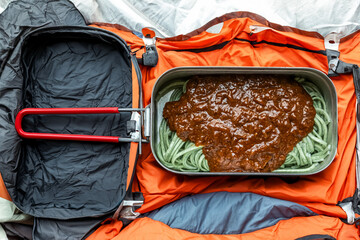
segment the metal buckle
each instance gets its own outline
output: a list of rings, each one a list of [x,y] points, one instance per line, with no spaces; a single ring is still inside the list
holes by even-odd
[[[153,67],[157,65],[158,61],[158,55],[156,47],[156,40],[155,31],[152,30],[148,28],[143,28],[142,30],[144,45],[145,43],[145,51],[142,56],[142,63],[144,66],[148,66]]]
[[[140,214],[140,213],[134,211],[133,207],[140,206],[144,203],[143,202],[142,200],[124,200],[120,205],[116,211],[113,217],[114,218],[118,220],[120,218],[128,220],[133,220],[137,218]]]
[[[334,51],[338,51],[340,42],[340,37],[338,33],[331,33],[327,35],[326,35],[324,39],[325,49],[334,50]]]

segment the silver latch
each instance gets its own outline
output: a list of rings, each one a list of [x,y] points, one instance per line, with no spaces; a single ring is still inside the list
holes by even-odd
[[[144,117],[144,137],[148,138],[150,137],[151,125],[151,116],[150,105],[149,105],[145,108]]]
[[[149,135],[144,138],[143,138],[141,130],[142,128],[142,123],[145,122],[144,119],[145,112],[151,110],[145,110],[148,108],[118,108],[119,113],[120,112],[131,112],[131,118],[127,125],[127,131],[130,136],[130,138],[119,138],[119,142],[138,142],[139,144],[138,149],[140,155],[142,152],[142,143],[148,143],[149,141]],[[148,127],[149,129],[150,127],[150,123],[147,123]]]
[[[324,40],[325,48],[326,49],[337,51],[338,51],[340,42],[340,37],[338,33],[334,33],[334,32],[325,36]]]
[[[129,132],[131,138],[135,140],[139,139],[141,136],[141,114],[138,113],[140,112],[132,112],[131,119],[134,123],[133,129]]]
[[[329,51],[326,52],[331,53],[338,53],[338,51],[340,40],[339,34],[335,33],[331,33],[327,35],[324,40],[325,49]],[[329,73],[335,73],[339,63],[339,57],[334,54],[327,55],[329,55],[328,57]],[[330,59],[329,57],[330,55]]]
[[[155,31],[152,30],[148,28],[143,28],[142,30],[144,45],[145,43],[145,51],[142,56],[141,62],[140,63],[145,66],[148,66],[153,67],[157,65],[158,61],[158,55],[156,47],[156,40]]]
[[[344,203],[339,203],[339,205],[345,212],[347,216],[347,223],[350,224],[354,224],[355,222],[355,213],[353,209],[352,202],[348,202]]]
[[[143,202],[142,200],[124,200],[120,205],[115,213],[113,217],[115,219],[119,219],[121,218],[129,220],[133,220],[137,218],[140,214],[141,213],[135,212],[134,211],[134,207],[138,207],[142,206]]]

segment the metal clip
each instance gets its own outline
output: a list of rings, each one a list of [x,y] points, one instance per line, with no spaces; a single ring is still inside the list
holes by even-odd
[[[131,119],[133,121],[135,121],[135,128],[130,133],[130,137],[135,140],[138,140],[140,138],[141,134],[141,115],[137,112],[132,112]]]
[[[347,223],[350,224],[354,224],[355,220],[355,213],[353,209],[352,202],[348,202],[344,203],[340,203],[339,205],[345,212],[347,216]]]
[[[143,40],[146,46],[155,46],[156,40],[156,36],[155,31],[151,30],[153,29],[147,28],[143,28],[142,31],[143,36]]]
[[[359,195],[360,193],[360,104],[358,101],[356,104],[356,165],[356,177],[357,187],[359,190]]]
[[[143,28],[142,30],[143,36],[143,40],[145,44],[145,51],[142,56],[141,62],[140,63],[145,66],[149,66],[153,67],[157,65],[158,61],[158,54],[156,48],[156,42],[155,31],[152,30],[148,28]]]
[[[338,33],[331,33],[327,35],[326,35],[324,39],[325,49],[330,50],[338,51],[339,47],[340,39],[340,37]]]
[[[124,200],[119,207],[115,213],[114,216],[115,219],[124,218],[122,219],[132,220],[136,219],[140,214],[140,213],[134,211],[133,207],[139,206],[140,207],[143,203],[143,201],[141,200]]]
[[[337,74],[337,70],[339,63],[339,52],[338,50],[340,41],[339,34],[335,33],[329,33],[324,39],[324,43],[327,55],[328,61],[329,70],[328,73],[329,76],[336,76]]]
[[[339,63],[339,59],[337,58],[332,58],[334,59],[330,59],[328,64],[329,66],[329,70],[333,70],[331,71],[336,72],[337,67]]]
[[[144,121],[144,135],[146,138],[150,137],[151,121],[151,116],[150,105],[149,105],[145,108]]]

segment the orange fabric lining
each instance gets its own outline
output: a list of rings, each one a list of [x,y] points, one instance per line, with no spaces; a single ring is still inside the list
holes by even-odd
[[[138,143],[132,142],[130,145],[129,162],[129,166],[127,176],[127,181],[126,190],[128,190],[132,178],[136,160],[138,148]],[[134,108],[138,108],[139,106],[139,85],[138,80],[133,62],[132,65],[132,107]]]
[[[131,144],[130,142],[130,147],[129,162],[129,166],[128,170],[127,177],[126,191],[127,191],[131,182],[132,176],[133,176],[133,172],[135,165],[135,163],[137,155],[138,147],[138,143],[136,143],[132,142]]]
[[[232,177],[190,177],[171,173],[161,168],[155,160],[153,155],[142,155],[137,166],[137,178],[145,198],[145,202],[138,212],[148,212],[189,194],[193,194],[219,191],[242,192],[252,192],[272,197],[296,202],[309,207],[316,212],[344,218],[346,214],[335,204],[343,199],[353,195],[356,187],[355,178],[355,106],[354,88],[351,75],[344,75],[333,79],[338,94],[339,134],[338,152],[332,164],[324,171],[316,175],[301,177],[294,181],[283,178],[270,177],[266,178]],[[258,42],[264,41],[282,44],[289,44],[315,51],[324,51],[324,44],[322,39],[302,35],[292,32],[284,32],[277,30],[267,30],[251,35],[249,29],[250,25],[263,25],[248,18],[227,20],[219,34],[203,32],[184,41],[168,41],[164,39],[158,39],[157,46],[159,57],[158,65],[154,68],[142,67],[144,101],[145,105],[150,104],[152,89],[158,77],[168,69],[181,66],[257,66],[278,67],[310,67],[328,73],[327,57],[323,54],[300,50],[283,46],[275,46],[264,42],[253,45],[249,42],[236,40],[238,38]],[[186,49],[199,49],[223,43],[228,42],[220,49],[203,52],[186,51]],[[117,29],[106,28],[113,31],[129,42],[134,42],[134,38],[130,35]],[[149,152],[149,146],[144,145],[144,152]]]
[[[263,239],[271,237],[278,239],[292,239],[296,236],[302,236],[309,232],[316,234],[326,233],[339,239],[358,239],[358,230],[353,226],[344,224],[337,218],[346,218],[346,214],[340,207],[336,206],[337,202],[353,195],[356,189],[355,152],[356,133],[355,98],[353,80],[351,75],[341,75],[332,79],[338,95],[338,133],[339,139],[336,156],[332,164],[325,170],[318,174],[296,178],[286,178],[268,177],[264,178],[244,177],[193,177],[173,174],[160,167],[155,160],[148,145],[144,145],[143,150],[144,154],[140,157],[137,167],[137,178],[145,199],[144,205],[138,211],[143,213],[150,211],[190,194],[204,193],[219,191],[242,192],[250,192],[295,202],[308,207],[316,213],[334,217],[317,216],[309,218],[296,218],[284,221],[272,227],[247,234],[233,236],[225,235],[201,235],[201,239]],[[267,30],[254,34],[250,34],[249,26],[254,25],[267,26],[248,18],[226,20],[220,34],[208,33],[204,31],[184,41],[178,41],[163,39],[158,39],[157,46],[159,57],[158,65],[154,68],[142,67],[144,102],[145,106],[151,102],[151,95],[153,86],[160,75],[171,68],[185,66],[255,66],[278,67],[311,67],[327,73],[328,69],[327,58],[324,54],[291,48],[284,46],[274,46],[265,42],[272,42],[286,45],[291,45],[316,51],[325,51],[323,39],[293,32],[288,32],[277,30]],[[192,238],[199,238],[200,235],[189,233],[185,231],[172,229],[161,223],[146,218],[136,220],[128,227],[123,230],[115,239],[125,238],[130,236],[134,239],[143,239],[161,236],[165,239]],[[360,65],[360,31],[351,38],[341,42],[339,49],[341,53],[340,59],[346,62]],[[114,32],[138,49],[141,45],[141,39],[130,33],[106,26],[106,29]],[[220,49],[216,49],[211,51],[193,52],[192,49],[201,49],[223,43],[226,44]],[[259,44],[237,40],[235,38],[256,42]],[[314,231],[320,223],[322,231]]]
[[[0,198],[3,198],[7,200],[12,201],[12,200],[7,190],[2,178],[1,173],[0,176]]]
[[[102,240],[107,240],[112,239],[116,236],[117,236],[123,226],[123,223],[120,221],[116,221],[113,219],[106,219],[97,230],[88,237],[87,236],[86,240],[97,240],[95,239]]]
[[[134,221],[128,226],[122,230],[119,234],[112,238],[96,238],[99,239],[111,239],[115,240],[126,239],[132,239],[136,240],[145,239],[160,239],[167,240],[188,239],[227,240],[233,240],[238,239],[242,240],[267,239],[275,239],[282,240],[295,239],[309,235],[318,234],[331,236],[337,239],[360,239],[358,235],[358,231],[356,227],[352,225],[348,225],[342,222],[338,219],[324,216],[315,216],[311,217],[297,217],[287,220],[279,221],[276,225],[253,232],[249,233],[234,235],[198,234],[179,229],[173,229],[161,222],[153,220],[149,218],[141,218]]]

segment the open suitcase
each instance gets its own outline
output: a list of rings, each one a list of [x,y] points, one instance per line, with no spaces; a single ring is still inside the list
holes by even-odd
[[[24,37],[21,49],[21,67],[24,78],[22,101],[19,107],[46,108],[69,107],[94,107],[98,110],[106,106],[117,106],[121,108],[141,108],[140,88],[141,74],[136,59],[131,54],[125,42],[110,32],[90,27],[49,27],[32,31]],[[131,183],[138,154],[138,145],[141,146],[141,135],[137,134],[131,138],[125,138],[126,142],[117,144],[32,140],[17,142],[21,151],[17,163],[17,174],[21,176],[17,181],[12,197],[14,202],[25,212],[34,216],[64,219],[104,215],[115,211],[122,203],[128,190],[131,192]],[[101,135],[108,134],[127,136],[128,124],[138,117],[130,111],[105,116],[100,110],[97,115],[43,116],[30,116],[24,118],[23,127],[31,131],[42,131],[50,129],[66,132],[79,132]]]
[[[159,41],[160,58],[165,64],[154,68],[142,66],[141,72],[136,57],[151,52],[152,48],[144,45],[139,47],[137,36],[122,27],[102,25],[97,26],[118,33],[125,41],[115,34],[98,28],[87,27],[81,18],[76,19],[64,17],[61,21],[26,29],[17,42],[15,51],[8,56],[11,64],[6,66],[9,82],[3,82],[3,91],[14,99],[5,106],[11,113],[8,121],[0,125],[7,130],[3,137],[1,172],[13,201],[19,209],[39,219],[57,220],[76,224],[77,220],[90,217],[99,221],[112,216],[116,219],[120,217],[135,218],[138,214],[133,212],[134,206],[143,204],[142,197],[132,194],[132,190],[144,190],[145,203],[140,212],[149,212],[186,195],[201,192],[235,191],[245,192],[254,182],[259,187],[250,191],[257,193],[266,193],[266,184],[260,179],[243,176],[232,177],[222,176],[199,178],[171,173],[163,168],[151,154],[149,145],[142,146],[156,130],[159,121],[156,117],[156,102],[151,100],[151,89],[157,91],[178,77],[200,72],[233,71],[289,71],[277,65],[307,66],[326,72],[328,59],[324,50],[314,42],[315,50],[303,49],[296,46],[308,42],[307,36],[293,44],[277,43],[270,47],[286,48],[292,54],[297,51],[304,51],[301,63],[283,61],[267,64],[275,69],[257,68],[185,68],[177,68],[166,73],[157,81],[162,73],[172,68],[186,66],[186,59],[192,59],[194,52],[205,55],[194,61],[194,65],[203,66],[216,64],[200,61],[213,52],[232,44],[243,47],[244,62],[234,63],[243,66],[250,62],[255,64],[257,60],[245,57],[250,48],[261,51],[261,45],[267,37],[262,33],[253,35],[249,34],[251,41],[240,37],[212,46],[197,49],[189,43],[183,47],[181,41],[191,38],[186,36]],[[283,187],[296,186],[320,179],[316,176],[305,177],[298,181],[299,174],[285,174],[274,175],[296,175],[290,178],[265,177]],[[66,133],[71,137],[63,139],[76,141],[57,141],[35,134],[37,140],[19,137],[13,125],[22,130],[26,138],[26,132]],[[326,86],[332,117],[337,119],[336,94],[335,87],[325,80],[317,84]],[[268,192],[270,196],[296,201],[297,197],[304,198],[305,193],[294,192],[280,193],[274,188]],[[329,166],[336,154],[338,128],[335,124],[332,128],[334,137],[329,139],[335,147],[322,170]],[[325,74],[313,69],[292,69],[306,76],[315,75],[326,78]],[[145,169],[135,180],[135,166],[141,150],[146,153],[138,169]],[[326,207],[306,202],[305,206],[325,212]],[[104,136],[117,136],[108,138],[90,137],[85,138],[73,134]],[[334,69],[339,73],[349,73],[353,70],[351,65],[349,70]],[[238,24],[238,29],[247,24],[234,20],[233,24]],[[248,35],[247,30],[237,30],[239,35]],[[227,67],[230,62],[225,56],[222,64]],[[347,86],[337,81],[337,90]],[[235,179],[242,179],[244,184],[231,182]],[[344,112],[339,112],[340,120],[344,120]],[[351,191],[352,186],[343,191],[344,195]],[[291,38],[291,34],[284,36],[284,42]],[[333,196],[324,206],[335,201]],[[144,108],[143,104],[152,104],[151,108]],[[193,177],[197,187],[190,185]],[[124,206],[128,206],[127,211],[120,213]],[[148,59],[142,59],[141,63],[146,65]],[[335,166],[341,168],[339,162],[335,160]],[[313,58],[317,60],[312,63],[306,61]],[[48,115],[50,107],[55,114]],[[313,187],[321,187],[322,181]],[[131,187],[133,179],[136,185]],[[59,135],[52,135],[55,140]],[[347,165],[342,165],[344,172]]]

